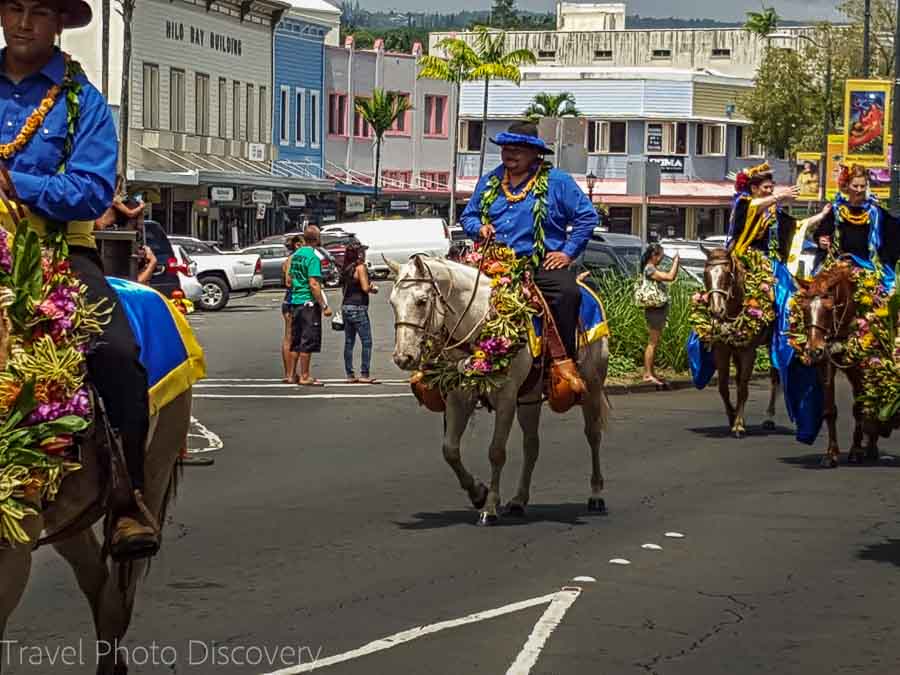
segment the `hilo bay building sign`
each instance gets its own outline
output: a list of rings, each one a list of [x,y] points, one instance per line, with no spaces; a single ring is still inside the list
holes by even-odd
[[[186,26],[183,22],[167,20],[165,27],[165,35],[167,39],[185,42],[202,47],[208,47],[212,50],[227,54],[242,55],[242,43],[241,39],[190,25]]]

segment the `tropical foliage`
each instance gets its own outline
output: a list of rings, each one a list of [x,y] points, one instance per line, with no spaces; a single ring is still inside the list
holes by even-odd
[[[581,117],[581,112],[577,109],[574,95],[569,92],[562,92],[558,94],[542,93],[536,95],[529,106],[524,112],[525,116],[534,121],[547,117],[553,118],[568,117]]]
[[[747,20],[744,27],[749,32],[765,37],[774,32],[777,28],[780,17],[774,8],[764,6],[761,12],[747,12]]]
[[[355,109],[366,123],[371,126],[376,146],[374,185],[375,193],[375,201],[377,201],[381,158],[381,153],[384,134],[394,126],[396,122],[412,108],[409,97],[377,88],[373,90],[371,98],[357,97],[355,104]]]

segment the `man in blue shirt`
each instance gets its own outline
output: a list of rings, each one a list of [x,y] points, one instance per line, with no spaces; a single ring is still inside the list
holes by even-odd
[[[0,174],[0,185],[33,212],[65,226],[72,268],[87,288],[86,297],[89,304],[105,299],[113,311],[103,334],[87,359],[89,378],[101,396],[111,425],[118,433],[134,490],[113,507],[116,521],[109,549],[115,560],[153,555],[159,547],[159,528],[142,503],[144,448],[149,426],[149,409],[146,372],[140,362],[138,347],[123,309],[117,303],[117,296],[105,280],[93,235],[93,223],[112,203],[116,172],[118,141],[110,110],[102,96],[54,45],[62,30],[87,26],[92,18],[91,6],[82,0],[1,0],[0,19],[7,47],[0,54],[0,154],[9,170],[8,178]],[[24,143],[12,143],[28,133],[26,122],[55,85],[62,88],[42,122]],[[72,94],[78,102],[76,107],[67,100]]]
[[[558,169],[550,169],[544,183],[542,175],[545,171],[543,156],[553,153],[540,138],[535,123],[520,122],[512,124],[507,132],[499,134],[492,142],[501,147],[502,165],[481,178],[461,218],[461,223],[469,237],[485,239],[492,235],[511,248],[521,257],[531,257],[535,264],[534,281],[548,302],[566,353],[566,360],[554,357],[563,376],[575,384],[580,383],[574,364],[577,354],[577,328],[581,297],[572,263],[584,250],[599,220],[593,205],[571,176]],[[536,228],[536,212],[543,212],[543,217]],[[499,181],[499,190],[490,190],[491,184]],[[498,193],[491,203],[491,192]]]

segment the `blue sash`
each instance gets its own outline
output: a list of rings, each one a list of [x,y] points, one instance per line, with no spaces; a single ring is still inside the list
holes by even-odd
[[[710,381],[716,370],[715,366],[714,357],[711,349],[706,347],[695,332],[691,331],[686,345],[689,365],[693,383],[697,389],[704,389]]]

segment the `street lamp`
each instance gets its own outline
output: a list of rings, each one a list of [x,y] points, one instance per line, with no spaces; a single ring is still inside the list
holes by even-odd
[[[800,33],[793,34],[775,32],[767,36],[772,46],[785,49],[795,49],[797,40],[803,39],[818,49],[826,52],[825,96],[823,130],[822,161],[819,167],[819,186],[823,202],[826,198],[826,174],[828,163],[828,137],[830,133],[831,117],[832,71],[832,58],[831,39],[826,40],[827,45],[823,47],[820,43],[807,35]]]
[[[593,193],[597,177],[592,171],[586,175],[586,181],[588,189],[588,195],[591,202],[593,205]]]

